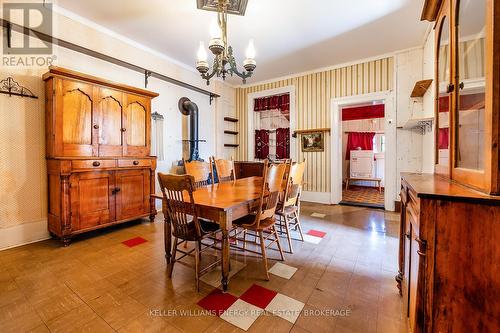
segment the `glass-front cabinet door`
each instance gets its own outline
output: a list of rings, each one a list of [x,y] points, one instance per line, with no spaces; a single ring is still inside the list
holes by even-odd
[[[486,0],[458,0],[457,5],[457,22],[456,26],[457,46],[456,72],[458,79],[458,88],[456,94],[456,126],[455,167],[480,171],[484,170],[485,154],[485,86],[486,67],[485,46],[486,18]]]
[[[436,99],[436,173],[449,175],[450,147],[450,94],[452,90],[450,68],[451,51],[450,24],[449,14],[447,10],[443,10],[438,22],[436,52],[437,61],[436,68],[436,90],[437,88]],[[447,0],[443,5],[443,9],[450,8]]]

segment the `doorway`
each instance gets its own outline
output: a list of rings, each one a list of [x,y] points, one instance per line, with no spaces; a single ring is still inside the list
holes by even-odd
[[[375,100],[370,103],[366,103],[350,105],[344,105],[341,109],[342,131],[342,176],[343,180],[342,197],[340,204],[371,207],[372,208],[384,208],[384,183],[385,137],[384,128],[385,106],[383,101]]]
[[[397,184],[396,167],[396,134],[394,100],[392,91],[332,99],[332,183],[331,202],[335,204],[344,203],[381,208],[393,211],[395,207],[396,188]],[[343,120],[343,112],[347,118]],[[350,158],[354,154],[354,161]],[[351,142],[348,142],[351,135]]]

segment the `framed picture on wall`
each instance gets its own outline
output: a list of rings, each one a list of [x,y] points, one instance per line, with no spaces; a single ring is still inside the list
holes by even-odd
[[[316,132],[312,133],[302,134],[302,152],[323,152],[324,150],[324,133],[322,132]]]

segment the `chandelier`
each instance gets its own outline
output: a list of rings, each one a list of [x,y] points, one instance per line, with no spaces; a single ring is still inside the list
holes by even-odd
[[[243,83],[246,83],[246,79],[252,76],[253,72],[256,67],[255,54],[255,49],[253,44],[253,40],[250,40],[246,53],[246,58],[243,63],[244,71],[239,72],[236,61],[233,55],[233,51],[232,47],[228,45],[227,38],[227,19],[229,0],[216,0],[212,2],[216,1],[217,21],[211,28],[211,38],[209,42],[209,50],[215,55],[211,72],[207,60],[207,53],[203,42],[201,41],[197,55],[198,60],[196,64],[196,68],[200,73],[202,78],[207,81],[208,86],[211,78],[215,76],[220,77],[225,80],[226,76],[235,74],[242,79]]]

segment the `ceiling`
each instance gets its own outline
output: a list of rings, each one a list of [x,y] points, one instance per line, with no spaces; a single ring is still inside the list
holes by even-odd
[[[228,39],[234,50],[237,62],[242,63],[249,39],[253,37],[257,53],[257,67],[254,77],[247,81],[251,83],[375,56],[407,48],[421,45],[429,23],[419,22],[423,0],[316,0],[312,1],[294,0],[249,0],[245,16],[230,15],[228,21]],[[144,0],[140,1],[126,0],[58,0],[56,4],[64,9],[166,55],[193,68],[196,61],[196,52],[201,40],[208,44],[210,25],[217,15],[213,12],[196,9],[196,0]],[[233,78],[228,81],[234,84],[242,83],[239,79]]]

